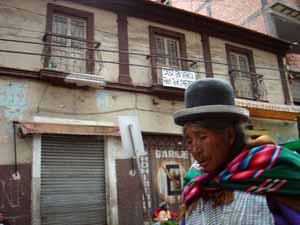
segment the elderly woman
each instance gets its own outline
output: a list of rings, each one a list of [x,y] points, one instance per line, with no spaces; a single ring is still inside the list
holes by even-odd
[[[296,152],[281,146],[275,145],[271,139],[263,138],[247,145],[244,132],[241,124],[249,119],[249,112],[245,109],[235,106],[233,88],[223,80],[211,78],[213,79],[203,79],[193,82],[185,92],[185,103],[186,109],[176,112],[174,116],[176,124],[183,126],[186,147],[196,161],[185,176],[185,187],[183,193],[184,203],[181,208],[180,213],[184,225],[221,225],[252,225],[287,224],[300,225],[300,202],[298,197],[300,193],[300,155]]]

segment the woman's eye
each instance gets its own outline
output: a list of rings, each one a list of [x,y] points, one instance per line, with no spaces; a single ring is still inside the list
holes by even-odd
[[[207,138],[207,136],[203,136],[203,135],[199,137],[202,141],[203,140]]]
[[[185,141],[186,146],[187,145],[191,145],[192,144],[192,140],[188,139]]]

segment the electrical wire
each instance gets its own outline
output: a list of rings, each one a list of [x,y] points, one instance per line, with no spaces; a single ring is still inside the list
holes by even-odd
[[[251,66],[249,65],[245,66],[234,64],[226,63],[210,60],[205,60],[198,58],[192,58],[174,57],[163,55],[146,54],[133,52],[112,50],[102,49],[83,47],[77,47],[71,46],[61,45],[50,43],[45,42],[45,43],[36,42],[20,40],[0,38],[0,41],[12,42],[21,43],[31,44],[42,45],[57,47],[70,48],[80,49],[83,50],[90,50],[103,52],[118,53],[132,55],[141,56],[149,58],[164,58],[177,60],[190,62],[194,63],[195,62],[217,64],[226,66],[230,66],[234,67],[238,66],[240,67],[251,68],[267,70],[280,71],[288,71],[285,69],[280,69],[272,67]],[[1,50],[1,51],[5,51],[8,53],[18,53],[22,54],[22,52],[18,51]],[[62,56],[46,55],[42,54],[41,56],[56,57],[68,58],[66,56]],[[71,58],[74,59],[80,60],[80,58]],[[31,53],[35,55],[40,53]],[[25,54],[29,54],[27,51],[27,53],[23,52]],[[92,61],[90,60],[85,60],[88,61]]]
[[[100,60],[96,60],[80,58],[76,57],[64,56],[40,53],[25,52],[19,51],[13,51],[0,49],[0,52],[11,53],[21,54],[37,56],[49,57],[64,58],[76,60],[87,61],[91,62],[106,63],[111,64],[126,65],[136,67],[148,68],[153,69],[161,69],[166,67],[164,66],[150,66],[138,64],[124,63],[116,62],[112,61]],[[289,80],[291,79],[283,79],[269,78],[265,78],[264,76],[263,80],[271,80],[276,81]],[[206,74],[206,72],[197,71],[191,70],[186,70],[189,72],[193,72],[197,74]],[[229,70],[234,72],[235,71],[239,72],[239,71],[246,74],[254,74],[251,72],[236,70]],[[214,73],[214,75],[219,76],[223,76],[227,77],[230,75],[226,74]],[[241,77],[238,78],[241,79],[249,80],[249,79]],[[255,73],[255,74],[259,76],[263,76],[263,75]],[[179,69],[177,68],[169,68],[172,69]]]
[[[145,51],[134,49],[131,48],[132,51],[128,52],[115,50],[116,49],[118,49],[118,47],[106,46],[102,44],[101,43],[101,47],[107,48],[105,49],[98,50],[105,52],[105,51],[110,52],[115,52],[127,54],[134,54],[138,55],[137,53],[145,53],[143,54],[139,54],[142,56],[150,57],[151,56],[149,52],[150,51]],[[214,60],[208,61],[201,57],[193,57],[191,58],[190,58],[186,61],[196,62],[194,61],[199,60],[199,62],[204,63],[206,62],[214,64],[220,64],[225,66],[234,65],[232,64],[228,64],[227,61],[222,59],[218,61],[212,61]],[[280,71],[284,71],[288,72],[288,70],[284,69],[279,69],[272,67],[274,66],[265,67],[267,66],[260,67],[254,66],[254,68],[259,68],[257,69],[263,68],[267,69],[269,68]],[[183,60],[185,58],[178,58],[167,56],[163,56],[161,55],[158,57],[163,58],[175,59],[179,60],[181,59]],[[50,43],[41,43],[37,42],[36,44],[43,45],[47,45]],[[56,45],[59,47],[69,47],[70,49],[70,46],[60,45]],[[189,53],[199,54],[199,52],[197,52],[189,51]],[[95,50],[96,49],[90,48],[81,48],[83,49]],[[10,35],[10,36],[19,37],[24,37],[22,36],[14,35]],[[79,48],[81,47],[71,47],[74,48]],[[12,39],[5,39],[9,41]],[[37,39],[41,39],[39,38],[34,38]],[[113,49],[114,50],[109,50],[109,49]],[[240,67],[244,67],[242,66],[240,65]],[[245,66],[248,67],[249,69],[249,66]],[[114,41],[113,44],[115,44]],[[155,55],[152,56],[155,57]]]

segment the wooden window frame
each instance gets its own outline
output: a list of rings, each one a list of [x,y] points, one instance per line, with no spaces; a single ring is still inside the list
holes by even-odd
[[[158,35],[175,39],[177,39],[179,43],[180,58],[187,58],[186,46],[186,42],[185,35],[182,33],[157,27],[151,26],[149,26],[149,30],[150,48],[150,54],[152,55],[156,55],[156,51],[155,50],[156,48],[155,35]],[[155,61],[156,61],[154,57],[151,57],[152,75],[152,80],[153,84],[157,85],[158,79],[156,66],[157,66]],[[182,70],[186,70],[188,69],[188,65],[187,61],[181,61],[181,68]],[[161,84],[160,84],[158,85],[163,85]]]
[[[293,91],[292,90],[292,86],[290,86],[291,88],[291,94],[293,99],[293,103],[294,105],[298,105],[299,107],[300,103],[300,100],[298,100],[298,101],[294,99]],[[294,77],[292,82],[295,82],[300,85],[300,74],[298,77],[297,75],[295,76]]]
[[[86,47],[89,48],[93,48],[94,38],[94,15],[93,13],[77,9],[67,7],[50,3],[48,3],[47,8],[47,16],[46,31],[47,35],[52,33],[52,29],[53,17],[55,13],[60,14],[68,16],[80,18],[86,20],[87,24],[86,32]],[[94,67],[95,69],[94,62],[95,58],[93,50],[87,50],[86,55],[87,58],[91,60],[92,61],[86,61],[86,73],[94,74]],[[50,60],[51,50],[51,46],[47,48],[46,49],[46,54],[49,55],[45,57],[44,66],[46,69]],[[48,35],[46,40],[48,43],[52,43],[52,39],[50,34]]]
[[[256,74],[253,52],[252,50],[236,46],[228,44],[225,44],[228,67],[229,71],[230,71],[233,69],[231,65],[232,64],[231,61],[230,53],[232,52],[244,55],[248,58],[249,68],[250,73]],[[234,82],[234,76],[229,72],[230,80],[234,90],[236,90]],[[255,80],[254,78],[251,74],[251,80],[253,86],[255,82]],[[253,90],[253,95],[258,94],[254,92],[256,90]],[[242,97],[236,96],[237,97],[241,98]],[[254,100],[256,100],[255,97]]]

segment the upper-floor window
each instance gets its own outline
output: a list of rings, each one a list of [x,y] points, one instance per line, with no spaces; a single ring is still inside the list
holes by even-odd
[[[72,9],[52,4],[48,4],[46,41],[51,44],[46,49],[48,57],[46,57],[44,67],[67,72],[84,73],[93,73],[94,69],[94,51],[87,49],[89,48],[93,48],[93,14],[79,10]]]
[[[155,39],[156,53],[157,56],[164,56],[162,57],[157,57],[156,59],[156,63],[158,66],[162,66],[181,69],[181,62],[176,58],[180,57],[180,49],[179,40],[174,38],[167,37],[159,35],[155,35]]]
[[[300,105],[300,78],[296,76],[295,76],[290,83],[291,90],[293,98],[294,104],[296,105]]]
[[[63,45],[63,47],[53,46],[51,53],[54,55],[65,56],[75,58],[79,58],[86,59],[86,42],[80,41],[70,38],[64,38],[67,37],[73,37],[82,39],[86,39],[86,30],[87,24],[85,20],[79,18],[75,18],[69,17],[62,15],[57,14],[53,15],[52,28],[52,43],[60,45]],[[86,73],[86,61],[82,60],[71,59],[65,58],[51,57],[49,62],[51,67],[56,67],[64,71],[69,71],[81,73]]]
[[[251,50],[245,49],[227,44],[226,47],[227,56],[229,64],[229,71],[231,82],[234,88],[236,97],[256,100],[267,101],[267,92],[262,75],[256,73],[255,68],[253,54]]]
[[[152,56],[151,59],[152,70],[153,84],[162,84],[161,77],[161,71],[162,67],[165,67],[177,70],[187,70],[187,61],[185,60],[186,56],[186,46],[185,35],[181,33],[168,30],[156,27],[149,26],[150,38],[150,51]]]

